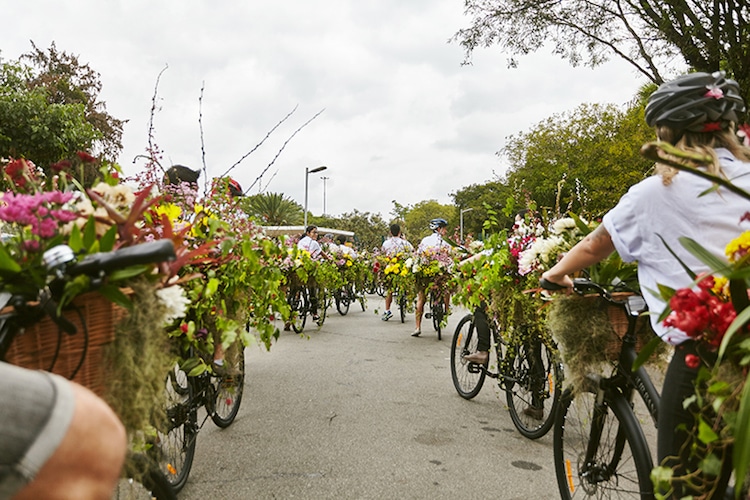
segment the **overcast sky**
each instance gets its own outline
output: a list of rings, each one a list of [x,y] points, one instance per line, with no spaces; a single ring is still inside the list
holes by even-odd
[[[294,109],[294,113],[230,174],[247,190],[270,163],[275,162],[251,191],[281,192],[303,205],[306,167],[329,166],[326,171],[309,175],[309,209],[318,216],[324,210],[332,216],[355,210],[378,213],[389,220],[394,200],[406,206],[430,199],[451,204],[450,194],[467,185],[486,182],[503,173],[506,166],[497,154],[509,136],[523,132],[555,113],[568,111],[585,102],[624,104],[645,81],[623,62],[613,61],[597,69],[573,68],[546,51],[521,58],[519,68],[507,69],[506,56],[496,47],[476,51],[471,66],[462,66],[463,52],[457,43],[447,43],[455,32],[468,25],[461,0],[290,0],[278,1],[240,0],[27,0],[3,3],[0,57],[7,62],[31,50],[30,40],[44,50],[54,41],[58,49],[76,55],[101,75],[102,97],[111,116],[125,120],[124,149],[118,162],[131,174],[143,165],[132,160],[146,149],[152,97],[160,71],[158,111],[154,117],[155,142],[163,151],[165,168],[172,164],[202,167],[200,113],[209,177],[220,175],[258,144]],[[307,126],[293,133],[320,112]]]

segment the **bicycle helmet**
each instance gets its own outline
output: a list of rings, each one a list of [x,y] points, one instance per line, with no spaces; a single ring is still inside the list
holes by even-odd
[[[649,126],[666,125],[678,131],[711,132],[725,129],[731,122],[738,122],[737,112],[745,111],[744,101],[739,92],[739,87],[736,81],[726,78],[723,71],[711,73],[697,72],[684,75],[663,84],[649,97],[645,112],[645,119]]]
[[[448,223],[446,219],[440,218],[435,218],[430,221],[429,226],[429,227],[432,231],[436,231],[438,228],[443,227],[447,227]]]
[[[244,194],[240,184],[235,180],[229,177],[228,182],[230,194],[233,197],[239,197],[244,196]]]

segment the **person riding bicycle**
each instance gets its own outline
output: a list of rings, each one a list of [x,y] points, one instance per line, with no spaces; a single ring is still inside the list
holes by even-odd
[[[307,251],[310,255],[312,259],[316,260],[325,257],[322,247],[318,242],[318,228],[314,225],[309,225],[305,230],[305,235],[299,241],[297,245],[299,249]],[[308,281],[308,286],[310,290],[310,301],[312,314],[313,321],[319,321],[317,291],[317,285],[314,280],[314,277],[311,276]]]
[[[110,499],[120,475],[127,451],[126,431],[113,410],[101,399],[83,386],[51,373],[27,369],[0,362],[0,430],[0,499],[55,499],[59,498]]]
[[[411,253],[414,249],[410,242],[404,238],[399,224],[393,222],[390,227],[391,236],[384,241],[381,247],[383,254],[389,257],[402,253]],[[393,315],[391,311],[391,307],[393,299],[393,290],[389,289],[386,293],[385,300],[385,310],[381,318],[384,321],[388,321]]]
[[[434,218],[429,223],[429,228],[434,232],[422,239],[417,249],[417,253],[444,247],[451,247],[443,238],[447,232],[448,220],[441,218]],[[415,329],[411,336],[418,337],[421,333],[421,326],[422,316],[426,299],[426,290],[424,284],[417,284],[417,300],[415,314]],[[445,292],[444,297],[446,315],[448,311],[450,303],[450,295]]]
[[[571,274],[599,262],[616,250],[625,262],[637,261],[639,282],[642,290],[656,290],[658,285],[677,289],[691,287],[693,281],[671,251],[697,274],[712,271],[683,247],[677,238],[690,237],[714,255],[723,255],[726,244],[750,226],[748,201],[725,189],[716,187],[708,180],[657,163],[655,174],[633,186],[604,217],[601,225],[566,254],[562,260],[542,275],[545,280],[572,288]],[[681,76],[660,86],[649,98],[645,112],[646,123],[655,128],[658,140],[666,142],[683,151],[708,155],[713,161],[699,169],[726,178],[746,191],[750,189],[750,148],[741,145],[735,132],[738,115],[746,109],[738,84],[720,72],[712,73],[695,72]],[[699,369],[686,361],[686,357],[698,356],[697,343],[683,332],[657,321],[666,304],[652,293],[644,293],[655,332],[666,342],[674,346],[674,354],[665,376],[659,410],[657,452],[659,463],[673,467],[676,476],[680,476],[697,465],[684,445],[695,422],[691,407],[683,408],[683,400],[694,395],[694,382]],[[674,485],[679,498],[692,492],[686,483]]]

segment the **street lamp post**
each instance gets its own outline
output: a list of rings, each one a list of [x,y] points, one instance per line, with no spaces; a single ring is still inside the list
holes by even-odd
[[[464,225],[463,220],[463,214],[465,213],[473,210],[473,208],[468,208],[460,210],[460,243],[462,244],[464,243],[463,232]]]
[[[326,214],[326,181],[330,178],[326,176],[322,176],[320,177],[323,181],[323,216],[327,215]]]
[[[306,169],[305,181],[304,204],[304,224],[305,230],[307,227],[308,200],[308,182],[309,174],[319,172],[327,169],[327,166],[320,166],[310,170],[308,166]]]

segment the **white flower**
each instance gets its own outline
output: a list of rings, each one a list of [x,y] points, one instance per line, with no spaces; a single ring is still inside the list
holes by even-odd
[[[554,234],[560,234],[567,230],[575,229],[576,227],[575,219],[567,217],[569,218],[562,218],[557,220],[553,223],[552,230]]]
[[[190,300],[186,297],[183,289],[177,285],[159,289],[156,293],[159,299],[166,307],[164,322],[167,323],[178,318],[184,317],[187,310],[187,306],[190,304]]]

